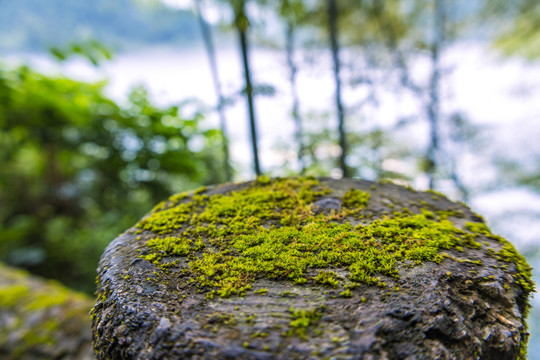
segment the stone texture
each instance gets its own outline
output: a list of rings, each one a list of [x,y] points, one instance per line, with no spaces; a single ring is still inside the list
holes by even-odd
[[[91,343],[90,322],[89,312],[94,301],[85,295],[73,291],[66,288],[54,281],[48,281],[32,276],[25,272],[0,264],[0,358],[7,360],[57,359],[74,360],[86,360],[95,359]]]
[[[526,319],[529,295],[531,291],[530,268],[511,250],[507,255],[503,249],[513,249],[506,241],[487,232],[473,230],[474,245],[439,250],[445,257],[440,263],[431,261],[417,262],[405,259],[397,264],[398,276],[376,275],[385,285],[380,286],[357,283],[344,296],[342,283],[348,283],[349,267],[332,268],[341,282],[337,288],[313,281],[317,269],[306,269],[307,283],[300,284],[284,279],[271,279],[260,276],[251,279],[251,289],[228,297],[209,296],[210,288],[196,285],[189,274],[189,262],[202,256],[203,251],[193,251],[187,256],[166,256],[154,262],[148,260],[148,240],[161,236],[134,226],[112,242],[103,254],[98,271],[98,300],[93,311],[93,341],[99,359],[432,359],[516,359],[523,355],[527,338]],[[358,189],[371,193],[367,205],[361,212],[335,220],[342,223],[368,224],[378,219],[392,218],[396,212],[425,215],[439,221],[447,218],[466,235],[468,223],[482,224],[483,220],[464,205],[452,202],[439,194],[418,192],[391,184],[381,184],[358,180],[319,179],[321,184],[333,190],[330,194],[316,196],[311,207],[312,214],[334,215],[343,208],[343,197],[350,188]],[[238,192],[250,187],[268,185],[266,180],[259,183],[231,184],[198,191],[208,196]],[[154,212],[194,200],[192,194],[178,202],[172,200],[156,208]],[[186,228],[180,228],[171,233],[178,235]]]

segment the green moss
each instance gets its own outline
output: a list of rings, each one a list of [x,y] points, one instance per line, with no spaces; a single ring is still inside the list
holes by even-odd
[[[527,293],[534,290],[530,267],[509,242],[492,234],[484,223],[466,222],[464,231],[457,228],[447,219],[451,217],[465,217],[461,210],[433,210],[421,209],[418,215],[406,208],[382,219],[373,219],[369,212],[361,212],[369,203],[370,193],[350,188],[342,198],[342,210],[328,215],[316,214],[312,211],[312,203],[333,191],[319,184],[315,178],[275,179],[260,176],[255,182],[226,194],[210,195],[204,187],[193,195],[179,194],[157,206],[153,212],[137,224],[138,229],[146,232],[150,253],[141,256],[165,270],[179,262],[161,263],[164,256],[186,257],[188,265],[181,271],[189,282],[207,293],[207,297],[241,295],[250,290],[253,282],[260,278],[287,280],[297,284],[320,284],[340,288],[340,296],[347,297],[352,296],[350,283],[385,287],[389,279],[399,279],[398,265],[403,264],[413,266],[428,261],[439,263],[445,258],[480,265],[478,260],[457,259],[442,250],[455,249],[466,254],[468,249],[482,249],[479,238],[484,237],[496,240],[503,245],[499,251],[491,251],[492,256],[504,263],[512,264],[516,267],[515,280]],[[296,335],[305,336],[307,328],[317,317],[293,310],[291,328]],[[362,219],[363,223],[354,227],[346,220],[351,215]],[[331,269],[349,270],[339,279]],[[527,298],[523,310],[525,314],[529,306]],[[433,194],[436,199],[443,195]]]
[[[320,309],[304,310],[298,310],[291,307],[289,311],[291,314],[290,330],[285,333],[289,336],[297,335],[303,339],[307,339],[307,332],[309,327],[317,324],[321,318],[321,314]]]
[[[464,225],[466,229],[472,232],[476,235],[484,235],[491,239],[496,240],[503,246],[498,252],[493,253],[493,256],[499,260],[504,262],[514,264],[516,268],[516,272],[513,276],[516,282],[522,286],[527,292],[534,292],[535,290],[534,282],[532,280],[532,269],[528,264],[525,258],[521,255],[518,252],[512,244],[505,239],[497,235],[492,234],[488,227],[484,223],[472,222],[468,222]],[[480,242],[475,242],[474,245],[478,248],[482,247],[481,246]]]
[[[434,213],[426,209],[423,209],[422,207],[421,212],[427,219],[434,219],[435,217]]]
[[[259,176],[256,181],[260,184],[262,185],[266,185],[271,183],[271,178],[265,175],[261,176]]]
[[[428,189],[427,192],[432,194],[432,198],[435,200],[437,200],[439,198],[445,198],[445,195],[443,193],[436,191],[432,189]]]
[[[460,210],[437,210],[436,213],[439,217],[441,220],[446,219],[450,218],[448,217],[464,218],[465,216],[464,212]]]
[[[0,286],[0,307],[18,307],[24,311],[29,312],[56,306],[60,306],[71,300],[73,301],[77,300],[82,301],[87,299],[82,295],[65,288],[55,281],[49,281],[46,288],[31,289],[29,285],[23,284],[18,284],[6,286]]]
[[[13,349],[13,355],[17,358],[24,358],[35,349],[45,346],[49,346],[53,347],[57,344],[57,340],[54,335],[60,326],[58,321],[52,319],[36,325],[32,328],[25,331],[22,335],[22,339],[21,343]]]
[[[485,223],[473,222],[466,222],[465,224],[465,228],[470,231],[477,234],[487,235],[491,235],[491,233],[489,229]]]
[[[175,207],[164,206],[141,221],[137,226],[158,235],[147,242],[152,252],[141,257],[156,264],[165,256],[189,256],[188,275],[191,283],[225,297],[250,291],[253,280],[263,277],[271,279],[287,279],[296,284],[311,282],[338,287],[340,282],[328,268],[344,268],[349,270],[348,281],[385,287],[384,277],[398,278],[397,264],[405,262],[419,264],[426,261],[440,262],[443,258],[439,250],[468,246],[472,242],[462,240],[465,233],[446,220],[436,221],[432,212],[425,211],[421,214],[414,214],[405,208],[393,218],[377,219],[368,224],[354,227],[343,219],[367,205],[370,193],[352,189],[346,192],[342,199],[344,209],[340,213],[328,215],[314,215],[311,209],[312,203],[332,191],[311,178],[285,179],[270,180],[262,177],[250,185],[229,194],[182,196],[172,198],[164,204],[175,203]],[[305,274],[312,269],[318,270],[318,276],[309,277]]]
[[[0,274],[5,285],[0,286],[0,307],[9,312],[10,321],[0,326],[0,343],[11,339],[11,353],[7,356],[14,359],[31,358],[43,353],[43,349],[54,347],[67,328],[78,327],[77,323],[89,322],[88,313],[93,301],[82,294],[71,291],[55,281],[45,281],[34,278],[25,272],[9,268],[0,263]]]
[[[18,285],[0,286],[0,307],[8,308],[12,307],[21,302],[21,300],[28,296],[30,290],[28,286],[24,285],[16,284]]]
[[[342,203],[344,207],[351,209],[361,209],[365,207],[368,203],[370,197],[370,193],[359,190],[354,189],[350,188],[344,195],[342,199]]]
[[[73,296],[68,289],[57,287],[48,292],[42,292],[35,294],[30,302],[26,305],[26,309],[29,311],[37,310],[45,308],[49,308],[54,306],[58,306],[64,304],[69,298]]]
[[[204,187],[201,187],[195,190],[194,193],[195,194],[199,194],[203,193],[207,191],[207,188],[203,186]]]
[[[217,313],[210,314],[207,318],[207,323],[212,324],[216,324],[220,325],[231,326],[236,325],[237,321],[233,314],[215,312]]]
[[[318,283],[325,285],[330,285],[328,286],[336,287],[339,285],[339,281],[336,277],[335,273],[331,271],[327,271],[321,270],[318,274],[314,279],[315,282]]]
[[[269,334],[265,332],[256,332],[252,334],[249,336],[252,338],[265,338],[269,336]]]
[[[185,256],[189,254],[191,249],[192,240],[188,239],[185,237],[175,237],[170,236],[162,238],[153,238],[148,241],[148,246],[153,247],[158,246],[162,250],[168,254],[172,255]],[[146,260],[153,261],[147,257],[151,256],[147,256]],[[200,246],[198,244],[198,249]]]
[[[496,240],[502,245],[501,249],[496,252],[492,251],[488,252],[498,260],[510,264],[514,264],[516,272],[512,275],[516,283],[520,285],[525,290],[525,294],[523,300],[523,304],[520,309],[523,316],[522,320],[524,326],[521,334],[522,338],[519,359],[523,360],[527,360],[527,344],[529,336],[528,331],[527,317],[530,310],[530,301],[527,294],[535,291],[535,285],[532,279],[532,269],[523,256],[519,254],[513,245],[505,239],[497,235],[492,234],[488,227],[484,223],[472,222],[467,222],[464,227],[476,235],[484,235],[491,239]]]

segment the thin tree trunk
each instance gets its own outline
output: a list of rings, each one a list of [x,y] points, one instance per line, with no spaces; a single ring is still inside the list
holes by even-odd
[[[302,121],[299,112],[299,99],[297,91],[296,82],[297,68],[294,62],[294,25],[292,21],[288,21],[287,25],[286,40],[287,63],[290,71],[289,78],[291,87],[293,104],[292,105],[292,115],[295,125],[295,137],[298,147],[298,155],[297,157],[301,175],[305,172],[303,136]]]
[[[230,161],[230,156],[228,138],[226,116],[225,118],[224,99],[221,88],[217,67],[214,46],[210,29],[202,13],[201,4],[201,0],[195,0],[195,5],[206,50],[207,53],[216,96],[218,100],[217,109],[220,121],[220,129],[222,133],[223,139],[222,147],[224,164],[223,164],[227,182],[232,181],[232,169]]]
[[[251,135],[253,158],[254,171],[257,177],[262,174],[259,162],[256,125],[253,96],[253,90],[250,73],[250,69],[248,57],[248,52],[247,29],[248,25],[244,7],[245,2],[242,2],[240,9],[237,10],[235,24],[239,37],[241,49],[245,80],[245,88],[248,107],[250,131]]]
[[[430,131],[430,141],[427,152],[427,159],[428,163],[427,172],[430,190],[436,187],[435,175],[439,167],[438,159],[439,147],[440,98],[440,80],[441,76],[440,61],[440,55],[443,45],[444,40],[445,12],[444,0],[435,0],[434,33],[434,39],[431,51],[432,72],[431,76],[428,111],[428,116]]]
[[[341,169],[344,177],[350,177],[351,175],[350,171],[346,163],[346,160],[348,149],[346,138],[345,126],[344,119],[345,121],[344,111],[341,94],[341,85],[340,70],[341,66],[339,56],[339,50],[337,18],[338,16],[337,5],[336,0],[327,0],[328,8],[329,30],[330,39],[333,63],[334,78],[336,86],[336,92],[335,97],[338,120],[338,127],[339,145],[341,149],[341,153],[339,159],[339,166]]]

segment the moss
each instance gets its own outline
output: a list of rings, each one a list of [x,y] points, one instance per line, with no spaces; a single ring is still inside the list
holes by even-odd
[[[341,283],[329,268],[344,268],[349,270],[348,281],[386,287],[383,277],[398,278],[398,264],[405,262],[415,265],[427,261],[441,262],[443,258],[439,250],[476,245],[472,241],[463,239],[465,233],[447,220],[437,221],[431,211],[415,214],[404,208],[392,218],[387,217],[354,227],[343,219],[366,206],[370,197],[369,193],[350,188],[342,197],[343,209],[339,214],[315,215],[311,210],[312,203],[332,191],[312,178],[282,179],[271,180],[262,177],[247,187],[229,194],[178,196],[172,198],[164,204],[176,203],[175,207],[164,206],[138,223],[137,227],[157,234],[147,242],[152,252],[141,257],[163,267],[160,261],[165,256],[190,256],[187,274],[191,282],[201,288],[224,297],[243,294],[251,289],[251,284],[256,278],[287,279],[296,284],[315,283],[337,287]],[[318,276],[308,278],[307,271],[318,270]]]
[[[477,234],[487,235],[491,235],[491,233],[489,229],[485,223],[473,222],[466,222],[465,224],[465,228],[470,231]]]
[[[271,178],[265,175],[261,176],[259,176],[256,181],[257,181],[257,183],[262,185],[266,185],[271,183]]]
[[[491,239],[498,241],[502,246],[498,252],[493,251],[487,252],[498,260],[510,264],[514,264],[516,271],[512,275],[516,283],[520,285],[525,291],[520,308],[522,315],[522,320],[524,325],[521,333],[522,337],[519,359],[523,360],[527,360],[527,344],[529,336],[527,319],[530,308],[530,301],[528,296],[531,292],[535,292],[535,285],[532,279],[532,269],[525,259],[515,248],[512,244],[505,239],[497,235],[493,235],[485,223],[473,222],[467,222],[464,227],[476,235],[484,235]]]
[[[269,336],[269,334],[265,332],[256,332],[252,334],[249,336],[252,338],[265,338]]]
[[[532,269],[528,264],[525,258],[521,255],[518,252],[512,244],[505,239],[497,235],[492,234],[486,224],[475,222],[468,222],[464,225],[466,229],[472,232],[476,235],[484,235],[491,239],[496,240],[503,246],[498,252],[492,252],[495,258],[503,262],[514,264],[516,268],[516,272],[513,276],[516,282],[522,286],[527,292],[535,292],[535,286],[532,280]],[[481,247],[480,242],[475,242],[474,246]]]
[[[339,283],[339,281],[336,277],[335,273],[331,271],[327,271],[321,270],[318,274],[314,279],[315,282],[318,283],[325,285],[328,285],[333,287],[337,287]]]
[[[342,199],[343,206],[350,209],[361,209],[365,207],[368,203],[370,197],[370,193],[359,190],[354,189],[350,188],[344,195]]]
[[[295,309],[291,307],[289,310],[291,314],[290,329],[285,334],[289,336],[297,335],[303,339],[307,339],[307,332],[309,327],[316,325],[319,321],[321,317],[321,309],[303,310]]]
[[[30,290],[28,286],[19,284],[14,285],[4,286],[0,286],[0,307],[6,308],[10,308],[20,303],[22,299],[28,296]]]
[[[437,200],[439,198],[445,198],[445,195],[443,193],[436,191],[432,189],[430,189],[425,192],[430,193],[431,193],[434,200]]]
[[[30,312],[62,305],[70,301],[86,301],[86,296],[72,291],[65,288],[55,281],[48,281],[46,288],[31,289],[29,285],[25,284],[17,284],[5,286],[0,286],[0,307],[4,307],[8,308],[17,307],[26,312]]]
[[[442,220],[450,218],[448,217],[464,218],[465,216],[464,212],[460,210],[437,210],[436,213],[439,217]]]
[[[56,287],[49,292],[42,292],[35,294],[30,302],[25,306],[28,311],[32,311],[61,305],[67,302],[70,297],[73,297],[69,290],[60,287]]]
[[[228,326],[232,326],[236,324],[237,322],[236,318],[231,314],[217,312],[212,314],[208,315],[206,322],[210,324],[215,324]]]
[[[204,187],[201,187],[195,190],[194,193],[195,194],[199,194],[203,193],[207,191],[207,188],[203,186]]]
[[[434,213],[426,209],[422,208],[421,211],[422,215],[423,215],[428,219],[435,219],[435,217]]]
[[[462,231],[449,221],[448,217],[465,217],[461,210],[434,210],[422,209],[419,215],[404,207],[401,211],[379,219],[373,219],[371,212],[361,212],[369,203],[370,193],[350,188],[341,198],[342,210],[327,215],[313,213],[311,204],[333,191],[312,178],[274,179],[259,177],[256,181],[225,194],[213,194],[207,189],[199,189],[194,195],[180,194],[172,197],[158,206],[152,213],[137,224],[138,229],[145,232],[150,252],[140,256],[165,269],[179,262],[162,263],[163,257],[172,256],[188,258],[181,274],[188,277],[188,282],[206,292],[209,300],[216,295],[224,297],[245,294],[256,279],[263,278],[290,281],[297,284],[320,284],[335,287],[343,297],[351,296],[350,283],[385,287],[389,279],[399,279],[399,264],[413,266],[429,261],[439,263],[445,258],[479,265],[478,260],[458,259],[444,252],[451,248],[466,254],[468,249],[480,249],[483,245],[477,240],[483,236],[502,243],[500,250],[490,252],[498,261],[515,265],[514,279],[525,291],[525,298],[534,288],[529,265],[509,242],[492,234],[486,224],[481,222],[467,222]],[[294,329],[302,329],[314,319],[293,313]],[[351,216],[362,219],[362,223],[354,227],[346,220]],[[330,269],[346,269],[346,275],[339,279]],[[526,313],[529,303],[526,298],[521,312]],[[297,330],[296,334],[303,336],[305,330]],[[442,194],[433,194],[433,199],[439,199]],[[521,334],[526,339],[526,330]]]
[[[78,331],[79,327],[89,326],[88,312],[93,301],[82,294],[74,292],[64,287],[60,283],[53,281],[45,281],[34,278],[24,271],[16,270],[6,267],[0,263],[0,274],[5,285],[0,286],[0,307],[7,312],[11,320],[3,324],[0,330],[0,343],[10,339],[8,358],[30,358],[36,354],[41,354],[48,349],[54,349],[59,339],[66,334],[67,328]]]
[[[251,324],[255,322],[257,317],[256,314],[252,314],[246,317],[246,322],[249,324]]]

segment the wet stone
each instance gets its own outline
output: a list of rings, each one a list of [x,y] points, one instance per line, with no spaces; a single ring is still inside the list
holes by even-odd
[[[451,202],[440,194],[418,192],[404,187],[358,180],[315,178],[270,179],[263,177],[253,182],[203,188],[187,194],[178,194],[158,205],[138,223],[110,243],[102,257],[98,270],[98,299],[92,311],[93,346],[99,359],[436,359],[525,359],[528,334],[526,323],[530,295],[534,288],[529,266],[509,242],[491,232],[480,217],[463,204]]]

